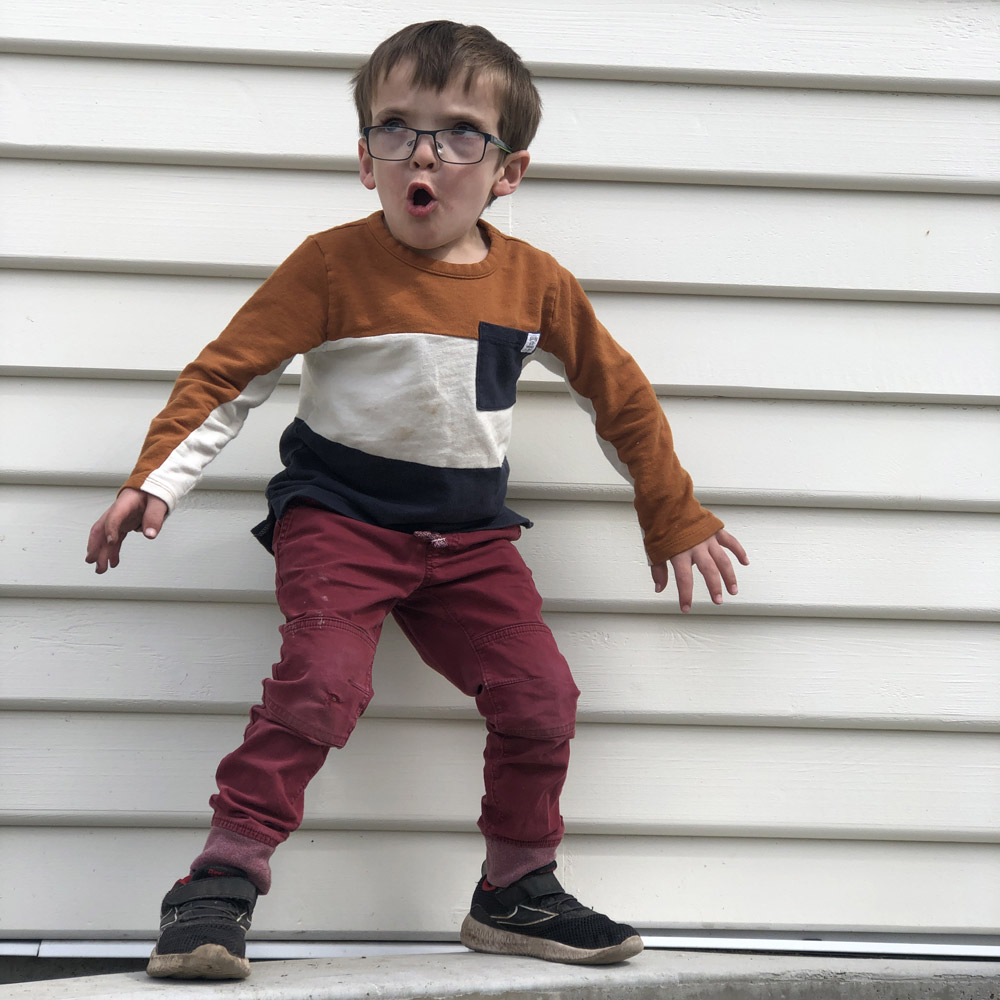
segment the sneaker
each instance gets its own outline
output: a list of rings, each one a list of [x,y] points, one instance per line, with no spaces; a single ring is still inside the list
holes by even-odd
[[[528,874],[506,888],[493,887],[483,876],[475,889],[471,909],[461,928],[461,942],[469,949],[482,952],[528,956],[556,962],[579,964],[609,964],[619,962],[638,954],[643,948],[642,939],[631,926],[614,922],[607,917],[584,906],[564,891],[554,875],[554,862]]]
[[[164,898],[161,909],[160,933],[146,970],[150,977],[186,979],[244,979],[250,974],[250,965],[245,956],[245,936],[250,926],[257,890],[241,869],[220,866],[200,869],[177,882]]]

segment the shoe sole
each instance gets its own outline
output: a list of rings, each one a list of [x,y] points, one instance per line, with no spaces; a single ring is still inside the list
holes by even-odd
[[[221,945],[215,944],[204,944],[187,953],[182,953],[159,955],[155,949],[151,955],[146,971],[149,976],[155,978],[198,979],[223,980],[228,979],[244,979],[250,975],[251,968],[248,960],[234,955]]]
[[[504,954],[538,958],[544,960],[568,964],[595,965],[613,964],[624,961],[640,953],[643,949],[642,939],[636,934],[619,944],[599,949],[580,949],[545,938],[523,935],[491,927],[476,920],[469,913],[463,922],[460,935],[462,945],[474,951],[495,954]]]

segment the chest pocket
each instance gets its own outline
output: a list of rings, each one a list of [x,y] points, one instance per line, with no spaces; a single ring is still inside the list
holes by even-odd
[[[479,411],[494,411],[508,409],[514,405],[516,398],[516,384],[521,372],[524,359],[536,349],[540,334],[482,322],[479,324],[476,375],[476,406]]]

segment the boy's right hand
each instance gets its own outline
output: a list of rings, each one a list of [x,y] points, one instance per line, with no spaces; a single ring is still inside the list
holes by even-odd
[[[127,488],[122,490],[114,502],[94,524],[89,535],[86,559],[87,564],[95,564],[96,573],[101,574],[118,565],[120,548],[127,534],[132,531],[141,531],[146,538],[154,539],[161,529],[168,512],[167,504],[159,498],[136,489]]]

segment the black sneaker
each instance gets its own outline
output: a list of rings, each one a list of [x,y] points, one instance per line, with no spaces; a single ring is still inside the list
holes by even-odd
[[[564,891],[554,875],[554,862],[528,874],[505,889],[490,886],[485,877],[480,880],[473,895],[471,910],[461,927],[461,941],[467,948],[482,952],[528,956],[558,962],[578,964],[609,964],[619,962],[638,954],[643,948],[642,939],[631,926],[620,924],[584,906]]]
[[[245,956],[245,935],[250,927],[257,891],[242,869],[219,866],[200,869],[176,883],[164,898],[161,909],[160,933],[146,970],[150,977],[186,979],[244,979],[250,974],[250,965]]]

